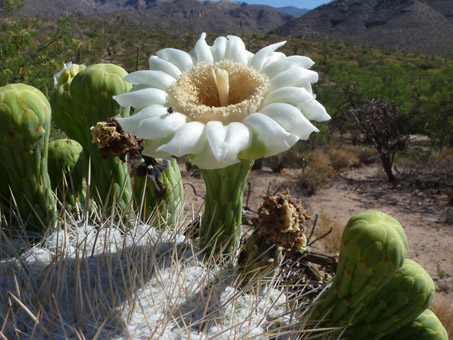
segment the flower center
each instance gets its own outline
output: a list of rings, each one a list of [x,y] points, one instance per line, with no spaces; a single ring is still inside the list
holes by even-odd
[[[262,101],[264,92],[268,86],[269,81],[268,77],[245,65],[225,60],[213,64],[201,63],[191,68],[189,71],[182,74],[177,82],[171,89],[171,93],[176,101],[175,108],[180,112],[190,117],[194,120],[204,123],[211,121],[220,121],[225,124],[232,122],[240,122],[248,115],[256,111]]]

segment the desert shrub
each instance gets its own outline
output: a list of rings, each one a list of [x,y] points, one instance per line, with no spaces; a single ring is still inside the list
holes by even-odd
[[[298,157],[299,157],[296,152],[296,151],[291,150],[291,149],[287,151],[264,159],[264,164],[269,167],[272,171],[272,172],[277,173],[281,172],[284,168],[293,167],[298,165]]]
[[[374,99],[364,104],[358,109],[352,109],[348,111],[349,117],[359,131],[365,134],[367,140],[378,152],[384,169],[390,182],[396,181],[392,169],[393,163],[396,152],[404,148],[409,137],[410,127],[411,123],[408,117],[399,113],[395,106],[389,104],[379,99]]]
[[[307,156],[308,161],[308,165],[304,169],[301,174],[299,181],[300,186],[307,195],[313,195],[319,188],[321,186],[326,183],[328,179],[336,175],[338,173],[330,165],[330,157],[323,152],[317,152]]]
[[[378,159],[379,155],[376,149],[368,147],[363,147],[360,151],[358,155],[359,160],[361,164],[365,164],[367,165],[375,163]]]
[[[332,167],[336,170],[348,169],[353,167],[357,167],[360,163],[360,161],[355,148],[351,145],[348,146],[345,145],[341,146],[334,146],[329,149],[329,155]]]

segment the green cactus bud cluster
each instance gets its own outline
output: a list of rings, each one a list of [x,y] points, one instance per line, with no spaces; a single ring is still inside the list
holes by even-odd
[[[409,324],[385,336],[380,340],[448,340],[449,338],[447,332],[445,328],[435,314],[431,310],[427,309],[417,317]]]
[[[133,192],[138,207],[142,206],[143,201],[142,216],[143,220],[147,220],[155,214],[160,217],[160,221],[164,221],[165,225],[172,227],[180,220],[183,210],[183,203],[184,197],[183,186],[179,167],[176,160],[172,158],[164,159],[155,159],[147,156],[143,156],[144,161],[135,169],[133,184]]]
[[[376,294],[370,297],[360,311],[353,321],[353,325],[347,329],[347,334],[353,339],[359,340],[364,339],[370,340],[383,338],[383,336],[408,324],[427,308],[429,307],[435,292],[435,286],[433,281],[429,275],[419,264],[412,260],[406,259],[402,267],[398,270],[390,281]]]
[[[7,175],[6,178],[0,178],[4,182],[0,186],[3,195],[8,195],[7,201],[10,199],[7,187],[11,188],[20,218],[25,224],[27,230],[38,231],[45,227],[52,226],[56,219],[56,203],[51,188],[50,180],[47,169],[47,156],[49,140],[51,113],[51,107],[45,96],[38,90],[31,86],[23,84],[11,84],[0,88],[0,166]]]
[[[343,233],[339,260],[336,274],[331,285],[321,297],[319,302],[315,307],[314,318],[324,319],[334,325],[346,325],[351,322],[367,298],[378,291],[391,280],[395,273],[403,264],[408,248],[407,238],[401,225],[396,219],[378,211],[368,210],[351,218],[347,224]]]
[[[130,108],[122,108],[113,100],[112,96],[128,92],[132,85],[122,80],[128,73],[122,68],[112,64],[95,64],[85,68],[73,65],[56,75],[56,81],[57,90],[51,98],[51,103],[54,110],[55,122],[68,136],[81,144],[86,154],[91,160],[92,196],[99,204],[109,204],[109,197],[114,197],[115,201],[122,210],[127,209],[132,197],[131,186],[126,163],[124,163],[117,157],[105,159],[96,144],[92,143],[91,127],[96,125],[100,121],[105,121],[110,117],[119,115],[124,117],[129,115]]]
[[[85,167],[85,160],[82,146],[77,141],[69,139],[59,139],[50,142],[48,152],[48,170],[52,186],[52,188],[61,202],[66,204],[66,210],[73,212],[82,207],[85,196],[85,192],[83,186],[83,182]],[[63,179],[66,179],[66,185],[64,185]]]

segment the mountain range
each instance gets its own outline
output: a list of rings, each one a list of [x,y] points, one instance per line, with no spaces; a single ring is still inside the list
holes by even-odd
[[[375,47],[381,47],[439,54],[453,54],[453,0],[335,0],[309,11],[291,7],[274,8],[262,5],[249,5],[231,0],[222,0],[217,2],[196,0],[81,0],[77,1],[61,0],[23,0],[22,14],[33,16],[63,17],[69,14],[137,26],[162,26],[188,31],[203,31],[223,34],[268,33],[311,40],[347,42]]]
[[[24,0],[21,13],[30,16],[40,16],[57,18],[72,15],[87,17],[95,17],[101,19],[117,19],[119,22],[141,26],[151,26],[156,25],[191,31],[203,31],[221,33],[235,33],[239,34],[250,33],[265,33],[289,21],[295,17],[273,7],[261,5],[250,5],[229,0],[222,0],[217,2],[193,0],[81,0],[77,1],[59,0]]]
[[[385,47],[431,53],[453,53],[453,0],[336,0],[314,9],[303,16],[287,23],[273,30],[272,33],[287,37],[295,37],[305,39],[349,42],[372,46]]]

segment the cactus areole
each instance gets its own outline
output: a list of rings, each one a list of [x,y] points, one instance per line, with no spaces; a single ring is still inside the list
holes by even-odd
[[[48,162],[47,158],[49,139],[51,115],[50,104],[44,95],[37,89],[31,86],[23,84],[11,84],[0,88],[0,165],[7,174],[8,183],[15,200],[18,216],[18,222],[23,222],[26,230],[37,231],[52,226],[56,219],[56,206],[48,173]]]
[[[243,41],[237,36],[218,37],[211,46],[207,45],[204,32],[190,53],[171,48],[162,49],[149,59],[150,70],[131,73],[125,79],[134,85],[131,92],[113,97],[123,106],[133,106],[136,112],[132,117],[117,119],[124,131],[145,139],[144,156],[163,157],[188,155],[192,163],[200,168],[206,183],[205,211],[201,224],[201,247],[209,252],[214,249],[220,253],[228,253],[237,246],[241,231],[242,195],[251,166],[255,159],[274,155],[287,150],[300,139],[306,140],[312,132],[319,131],[309,120],[324,121],[330,118],[321,104],[316,101],[310,85],[318,80],[317,73],[308,69],[314,64],[309,58],[301,56],[287,57],[276,50],[286,43],[282,42],[265,47],[254,54],[246,50]]]

